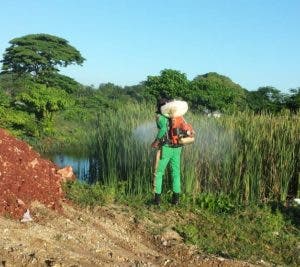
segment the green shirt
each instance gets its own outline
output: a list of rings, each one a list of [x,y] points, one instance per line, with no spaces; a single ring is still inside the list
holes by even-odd
[[[163,137],[167,135],[168,131],[168,118],[162,115],[158,115],[156,123],[157,124],[158,132],[156,138],[157,140],[161,140]]]

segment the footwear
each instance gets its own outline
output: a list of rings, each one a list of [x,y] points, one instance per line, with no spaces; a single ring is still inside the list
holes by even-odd
[[[157,193],[156,192],[154,197],[153,204],[155,205],[160,205],[161,195]]]
[[[172,199],[171,202],[173,205],[178,205],[179,203],[179,193],[173,193]]]

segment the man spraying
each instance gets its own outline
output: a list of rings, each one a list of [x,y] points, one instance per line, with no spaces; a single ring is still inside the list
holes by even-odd
[[[185,122],[182,116],[187,112],[188,106],[185,101],[173,100],[171,101],[165,98],[162,98],[157,101],[157,120],[156,120],[158,131],[156,138],[152,144],[151,143],[152,148],[157,148],[156,160],[155,162],[154,185],[155,196],[154,199],[154,204],[159,205],[160,203],[162,188],[162,180],[167,166],[170,162],[172,181],[172,187],[173,193],[172,200],[172,204],[177,205],[179,202],[179,195],[181,192],[180,161],[182,148],[183,145],[191,143],[194,141],[194,132],[191,126]]]

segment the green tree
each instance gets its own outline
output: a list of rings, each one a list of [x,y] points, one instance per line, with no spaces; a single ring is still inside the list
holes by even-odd
[[[213,111],[218,110],[225,112],[231,112],[235,110],[241,110],[245,108],[245,104],[246,90],[239,85],[235,83],[229,78],[214,72],[211,72],[206,74],[197,76],[191,83],[190,89],[186,96],[191,103],[194,108],[201,109],[207,108]]]
[[[143,82],[137,85],[125,86],[124,89],[123,89],[128,96],[138,102],[144,102],[142,101],[155,103],[155,98],[153,95],[149,94],[149,92]]]
[[[257,113],[261,112],[266,111],[274,113],[279,112],[284,106],[284,95],[277,89],[273,87],[269,86],[264,86],[266,87],[261,87],[256,91],[249,91],[247,95],[247,100],[249,107]]]
[[[59,74],[60,73],[50,73],[46,76],[40,77],[38,80],[38,82],[44,84],[48,87],[53,87],[64,90],[65,91],[68,93],[75,93],[79,91],[83,86],[79,83],[73,79],[67,76]]]
[[[42,121],[44,120],[51,121],[53,113],[54,112],[65,109],[73,102],[69,95],[65,92],[59,89],[46,87],[46,86],[41,84],[31,83],[25,90],[18,95],[16,99],[20,101],[24,104],[24,110],[30,113],[34,113],[35,116],[38,121]]]
[[[31,82],[32,78],[28,75],[24,75],[20,76],[16,74],[12,73],[8,73],[4,74],[0,74],[0,86],[4,91],[5,93],[13,98],[20,92],[22,91],[27,83]]]
[[[186,76],[187,75],[176,70],[169,69],[165,69],[161,71],[159,76],[148,76],[147,79],[144,84],[148,89],[149,93],[156,97],[160,96],[173,98],[184,97],[189,87],[189,82]]]
[[[132,100],[128,94],[126,94],[126,91],[121,87],[112,83],[103,83],[105,84],[100,84],[98,88],[97,93],[99,93],[106,99],[110,101],[113,100],[113,101],[117,101],[120,103],[126,103],[131,100]]]
[[[299,87],[295,89],[290,89],[291,96],[290,94],[286,99],[286,107],[294,112],[296,112],[300,110],[300,87]]]
[[[10,105],[11,98],[10,97],[1,87],[0,85],[0,107],[9,107]]]
[[[58,73],[58,67],[65,67],[71,64],[77,64],[81,65],[85,59],[81,56],[80,52],[70,45],[69,45],[67,40],[48,34],[31,34],[22,37],[13,39],[9,42],[12,46],[6,48],[2,62],[3,64],[2,69],[2,73],[11,73],[24,74],[28,73],[33,76],[38,77],[44,76],[50,73]]]
[[[108,83],[104,83],[99,85],[98,90],[106,97],[110,99],[115,100],[119,98],[124,95],[124,93],[123,89],[119,86],[109,82]]]

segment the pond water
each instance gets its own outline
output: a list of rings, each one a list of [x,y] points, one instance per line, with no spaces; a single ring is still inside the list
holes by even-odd
[[[90,162],[88,158],[82,157],[78,157],[67,155],[61,154],[57,154],[55,155],[51,155],[47,157],[51,160],[61,168],[63,168],[67,166],[71,166],[78,180],[84,181],[88,181],[90,176],[89,174],[90,172]]]
[[[80,151],[74,151],[73,153],[71,152],[66,153],[62,152],[52,154],[48,154],[44,155],[44,156],[52,161],[56,164],[61,168],[63,168],[67,166],[71,166],[78,180],[87,182],[92,183],[104,179],[109,176],[110,172],[107,168],[103,167],[106,162],[106,157],[103,161],[97,160],[97,153],[93,153],[89,158],[87,151],[81,153],[80,155]],[[141,144],[148,144],[149,147],[151,142],[155,138],[156,126],[155,122],[145,122],[132,130],[132,139],[137,141]],[[124,170],[128,165],[124,157],[124,162],[118,163],[120,168],[117,175],[120,175],[121,171],[127,172]],[[122,172],[122,177],[124,176]]]

